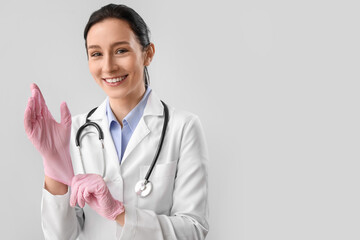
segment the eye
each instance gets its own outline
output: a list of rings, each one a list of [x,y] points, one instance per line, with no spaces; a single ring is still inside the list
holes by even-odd
[[[116,49],[116,54],[119,54],[127,52],[129,50],[123,49],[118,49],[117,51]]]
[[[97,52],[93,52],[95,53],[91,53],[90,56],[92,57],[96,57],[101,56],[101,53]]]

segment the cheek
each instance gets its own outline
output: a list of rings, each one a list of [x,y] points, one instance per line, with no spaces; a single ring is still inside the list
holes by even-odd
[[[133,67],[133,71],[137,77],[141,78],[144,70],[144,66],[142,62],[138,61],[135,63],[134,63]]]
[[[143,62],[141,57],[134,55],[128,58],[126,62],[125,61],[123,67],[131,71],[136,72],[141,71],[141,70],[143,67]]]
[[[88,63],[89,69],[89,70],[91,74],[94,78],[98,77],[99,73],[99,69],[96,63],[92,62],[90,62]]]

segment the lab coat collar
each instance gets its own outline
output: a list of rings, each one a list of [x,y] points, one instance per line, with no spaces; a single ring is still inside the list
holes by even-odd
[[[163,106],[160,100],[153,90],[150,93],[143,115],[134,131],[126,148],[121,164],[123,165],[130,154],[143,139],[153,130],[149,127],[147,123],[150,119],[146,119],[151,116],[163,116]],[[106,98],[103,102],[89,118],[90,121],[100,121],[100,125],[103,130],[105,135],[110,136],[108,121],[106,114]],[[104,143],[108,141],[107,139],[104,139]],[[116,148],[113,146],[113,151]]]
[[[144,110],[143,116],[162,116],[163,114],[163,108],[164,108],[161,102],[159,97],[155,94],[154,90],[152,90],[148,99],[148,101]]]
[[[163,106],[159,98],[152,89],[149,96],[148,101],[144,110],[143,116],[162,116],[163,114]],[[106,98],[92,115],[89,118],[90,121],[102,120],[103,118],[107,118],[106,113]]]

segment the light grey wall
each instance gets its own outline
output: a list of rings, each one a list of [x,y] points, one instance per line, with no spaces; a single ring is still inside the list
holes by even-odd
[[[360,18],[358,1],[320,1],[268,1],[264,0],[234,1],[189,1],[130,1],[121,1],[138,11],[150,27],[156,48],[156,54],[150,68],[152,88],[167,102],[175,107],[193,112],[200,116],[206,133],[210,153],[209,172],[211,213],[209,240],[228,239],[257,240],[272,239],[360,239],[359,149],[360,141],[359,86],[360,41],[359,26]],[[68,102],[72,114],[82,113],[99,104],[105,96],[89,74],[82,35],[83,29],[90,14],[109,1],[73,1],[21,0],[2,2],[0,7],[1,119],[1,150],[4,154],[0,162],[1,197],[0,202],[1,239],[42,239],[40,220],[40,204],[43,179],[42,159],[24,134],[23,116],[28,97],[30,97],[29,84],[36,81],[42,90],[52,113],[59,119],[59,104],[64,100]]]

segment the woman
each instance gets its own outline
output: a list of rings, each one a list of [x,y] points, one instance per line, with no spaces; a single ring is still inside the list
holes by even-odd
[[[148,196],[141,196],[141,191],[135,192],[134,187],[140,179],[144,179],[158,147],[165,119],[165,107],[149,86],[147,69],[155,53],[154,44],[149,41],[148,29],[142,18],[133,10],[123,5],[108,4],[92,14],[85,28],[84,36],[90,72],[97,83],[107,94],[107,98],[95,111],[72,117],[65,102],[61,104],[61,124],[55,121],[48,110],[39,88],[34,84],[25,114],[24,125],[29,138],[42,155],[44,165],[45,179],[42,201],[42,227],[46,239],[191,239],[205,239],[208,231],[207,174],[206,166],[208,157],[202,128],[198,117],[191,113],[179,111],[168,105],[168,122],[160,154],[149,179],[153,186]],[[80,128],[87,120],[97,123],[104,133],[103,150],[96,127],[87,127],[78,135],[80,148],[76,144],[76,135]],[[146,184],[145,191],[149,189]]]

